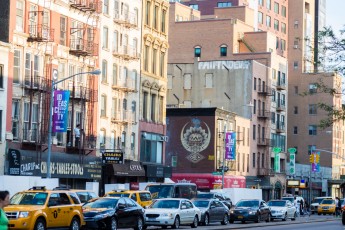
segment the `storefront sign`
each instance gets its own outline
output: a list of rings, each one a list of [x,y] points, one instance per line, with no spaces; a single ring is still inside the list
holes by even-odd
[[[295,173],[295,158],[296,148],[289,148],[288,151],[290,154],[289,170],[289,174],[292,175],[296,174]]]
[[[288,180],[287,183],[287,187],[299,187],[300,183],[300,181],[298,180]]]
[[[123,152],[106,152],[102,153],[102,163],[105,164],[123,164]]]
[[[20,158],[20,152],[17,150],[13,149],[9,149],[8,154],[9,167],[9,171],[10,175],[20,175],[20,165],[21,167]]]
[[[51,157],[50,171],[53,178],[74,178],[95,179],[97,180],[101,178],[101,162],[99,158],[95,157],[86,157],[86,156],[82,159],[77,155],[73,155],[62,153],[54,153]],[[13,150],[14,149],[8,151],[9,166],[8,175],[29,176],[38,176],[45,177],[47,172],[47,166],[46,157],[42,156],[41,162],[36,152],[31,151]],[[17,164],[16,167],[11,167],[11,164]],[[19,162],[14,159],[20,157],[20,161]],[[13,157],[13,153],[16,153],[16,157]]]
[[[64,90],[58,90],[54,91],[54,96],[53,117],[53,132],[65,132],[67,131],[68,121],[68,108],[70,93],[70,91]]]
[[[279,173],[280,171],[280,156],[281,148],[277,147],[275,147],[273,148],[274,156],[274,172],[275,172]]]
[[[137,161],[125,161],[125,163],[123,164],[113,164],[108,168],[112,168],[112,171],[109,171],[110,175],[112,173],[117,176],[136,176],[134,177],[141,176],[145,176],[145,170],[143,166]]]
[[[225,159],[230,160],[235,160],[236,158],[236,133],[234,132],[226,132],[225,145]]]

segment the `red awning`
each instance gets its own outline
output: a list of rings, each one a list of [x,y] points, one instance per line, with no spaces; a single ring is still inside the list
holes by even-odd
[[[185,182],[194,183],[197,185],[198,189],[217,189],[221,188],[222,182],[222,176],[220,175],[216,175],[204,173],[173,173],[171,179],[175,182]],[[246,188],[246,180],[244,176],[225,175],[224,178],[224,188]]]

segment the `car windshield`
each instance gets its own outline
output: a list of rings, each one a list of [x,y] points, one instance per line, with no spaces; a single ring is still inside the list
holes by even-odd
[[[149,185],[147,188],[147,190],[151,192],[152,199],[167,198],[172,198],[173,196],[173,188],[175,188],[171,185]]]
[[[28,192],[24,193],[18,193],[13,196],[10,200],[10,204],[13,205],[44,205],[47,199],[48,194],[44,192]]]
[[[207,208],[209,204],[209,201],[205,200],[196,200],[194,201],[193,202],[193,203],[196,207],[201,208]]]
[[[236,205],[236,207],[258,207],[259,205],[259,201],[251,200],[246,200],[242,201],[239,201]]]
[[[319,204],[335,204],[335,201],[331,199],[325,199]]]
[[[150,208],[154,208],[167,209],[178,209],[179,207],[180,201],[178,200],[156,200],[151,206]]]
[[[282,200],[288,200],[293,203],[294,203],[294,197],[283,197]]]
[[[209,199],[214,197],[214,194],[208,193],[198,193],[197,196],[197,198],[204,198]]]
[[[106,197],[129,197],[130,194],[120,193],[109,193],[111,194],[107,194]]]
[[[84,204],[83,207],[88,208],[103,208],[110,209],[115,207],[118,202],[118,199],[101,198],[89,203]]]
[[[274,207],[284,207],[286,205],[286,201],[270,201],[266,204],[269,206]]]
[[[321,203],[324,198],[316,198],[311,202],[314,203]]]

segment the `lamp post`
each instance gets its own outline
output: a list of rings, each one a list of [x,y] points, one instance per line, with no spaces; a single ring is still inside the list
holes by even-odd
[[[224,152],[222,162],[223,160],[222,165],[222,189],[224,189],[224,179],[225,169],[226,153],[226,123],[224,123],[224,149],[223,147]]]
[[[48,129],[48,145],[47,164],[47,173],[46,177],[49,178],[51,178],[51,171],[50,167],[51,161],[51,149],[52,129],[52,124],[53,108],[54,92],[54,88],[57,84],[62,82],[75,76],[80,75],[87,74],[98,75],[102,74],[100,70],[93,70],[95,71],[84,72],[78,73],[65,78],[57,81],[54,81],[55,79],[52,80],[51,90],[50,101],[49,110]]]

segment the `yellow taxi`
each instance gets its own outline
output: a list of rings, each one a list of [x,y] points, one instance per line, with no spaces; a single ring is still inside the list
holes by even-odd
[[[136,190],[113,190],[103,195],[106,197],[128,197],[132,199],[138,203],[140,205],[145,208],[147,206],[151,205],[152,201],[151,193],[148,191],[142,190],[144,191]]]
[[[43,186],[36,186],[31,189],[16,193],[10,200],[10,205],[4,208],[4,210],[9,220],[9,229],[34,230],[43,230],[49,228],[68,228],[72,230],[79,230],[85,223],[83,218],[82,209],[79,198],[74,192],[61,190],[48,190]]]
[[[336,210],[335,200],[331,199],[323,199],[321,203],[319,204],[317,212],[318,212],[318,215],[325,214],[323,215],[330,214],[335,214]]]

